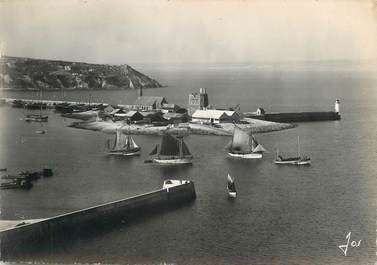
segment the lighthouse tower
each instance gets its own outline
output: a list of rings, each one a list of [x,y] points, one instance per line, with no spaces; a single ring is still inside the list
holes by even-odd
[[[336,99],[335,104],[335,113],[339,114],[340,112],[340,100],[338,99]]]

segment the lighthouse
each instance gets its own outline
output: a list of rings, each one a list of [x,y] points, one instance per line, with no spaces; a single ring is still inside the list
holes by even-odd
[[[340,100],[338,99],[336,99],[335,104],[335,113],[339,114],[340,112]]]

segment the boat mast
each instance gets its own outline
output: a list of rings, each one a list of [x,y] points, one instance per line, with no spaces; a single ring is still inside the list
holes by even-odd
[[[39,99],[40,105],[40,117],[42,117],[42,87],[40,87]]]
[[[180,138],[179,141],[179,153],[181,159],[183,156],[183,138]]]
[[[300,148],[299,139],[299,135],[298,137],[298,157],[300,157]]]

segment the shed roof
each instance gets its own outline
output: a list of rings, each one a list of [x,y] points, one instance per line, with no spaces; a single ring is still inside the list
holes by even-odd
[[[137,115],[138,112],[141,116],[141,114],[137,111],[129,111],[124,115],[127,117],[134,117],[132,116]]]
[[[163,97],[155,96],[141,96],[135,101],[134,105],[145,106],[151,106],[155,104],[161,106],[167,100]]]
[[[230,117],[235,117],[235,114],[237,117],[237,113],[234,111],[218,110],[214,110],[210,109],[212,110],[197,110],[193,113],[192,118],[213,119],[218,119]]]

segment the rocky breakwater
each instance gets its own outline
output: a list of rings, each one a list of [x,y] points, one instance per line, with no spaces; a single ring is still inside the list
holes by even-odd
[[[40,90],[38,89],[48,90],[71,89],[71,90],[88,89],[108,90],[111,89],[129,89],[162,87],[157,81],[137,71],[128,65],[124,64],[120,65],[94,64],[79,62],[74,62],[51,60],[4,56],[0,58],[0,84],[2,84],[2,88],[22,90]]]

